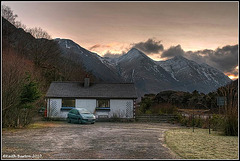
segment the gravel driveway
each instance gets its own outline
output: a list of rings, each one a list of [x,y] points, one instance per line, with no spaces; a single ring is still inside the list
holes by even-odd
[[[126,123],[104,122],[97,122],[94,124],[71,124],[64,122],[51,122],[51,126],[45,128],[31,129],[22,129],[11,132],[12,131],[3,131],[2,138],[2,158],[17,159],[21,158],[28,159],[34,158],[35,159],[110,159],[169,159],[180,158],[168,149],[164,143],[164,132],[169,129],[179,127],[175,125],[164,123]],[[46,124],[50,122],[43,122]]]

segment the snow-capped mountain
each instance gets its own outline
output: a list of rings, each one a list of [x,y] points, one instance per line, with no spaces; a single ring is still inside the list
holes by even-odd
[[[168,90],[174,90],[187,91],[191,92],[197,90],[200,92],[207,93],[217,89],[219,87],[227,84],[232,81],[225,75],[221,72],[214,68],[206,64],[199,64],[193,61],[187,59],[181,56],[178,56],[168,60],[164,61],[155,61],[148,57],[147,55],[135,48],[133,48],[125,54],[117,58],[108,58],[102,57],[95,53],[89,51],[83,48],[71,40],[58,38],[54,40],[58,42],[60,47],[63,52],[63,56],[76,62],[85,67],[86,70],[90,72],[101,81],[106,82],[118,83],[123,82],[134,82],[139,97],[147,93],[157,93],[161,91]]]
[[[100,80],[106,82],[114,82],[112,83],[122,82],[121,76],[120,78],[115,71],[115,66],[114,66],[102,57],[95,53],[89,51],[83,48],[71,40],[67,39],[62,39],[58,38],[54,40],[57,41],[63,53],[63,56],[74,61],[75,62],[81,64],[86,70],[90,72],[96,77]]]
[[[137,89],[138,94],[142,96],[143,94],[148,93],[158,93],[159,91],[172,89],[173,90],[183,90],[178,82],[167,72],[160,66],[156,64],[153,60],[137,49],[133,48],[130,51],[120,57],[119,58],[117,62],[117,67],[119,74],[123,77],[126,82],[134,82]]]
[[[156,65],[157,64],[164,68],[167,72],[171,74],[171,75],[176,81],[181,82],[182,86],[188,90],[189,91],[197,90],[201,92],[206,93],[210,92],[216,89],[221,86],[225,85],[231,81],[228,77],[221,72],[214,68],[206,64],[199,64],[193,61],[187,59],[181,56],[175,56],[174,58],[164,61],[156,61]]]

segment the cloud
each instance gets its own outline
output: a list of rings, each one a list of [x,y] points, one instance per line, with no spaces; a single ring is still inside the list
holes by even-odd
[[[185,52],[184,51],[181,47],[182,46],[178,45],[176,46],[172,46],[167,50],[163,51],[163,53],[161,55],[162,58],[168,57],[171,58],[169,57],[180,56],[184,56]]]
[[[200,64],[205,63],[223,72],[228,75],[232,74],[230,75],[238,76],[238,69],[236,69],[236,66],[238,66],[238,45],[227,45],[221,48],[218,48],[214,50],[207,49],[195,51],[184,51],[181,47],[181,45],[173,46],[165,50],[161,42],[150,38],[146,41],[132,44],[130,46],[126,47],[126,45],[122,46],[120,46],[119,51],[123,50],[122,51],[121,53],[117,52],[110,51],[110,49],[108,49],[108,51],[103,54],[103,57],[115,58],[119,57],[127,52],[130,48],[134,47],[140,50],[146,54],[149,55],[154,56],[159,55],[161,58],[166,59],[171,58],[175,56],[183,56],[190,60],[192,60]],[[110,44],[105,45],[97,44],[96,44],[89,48],[89,50],[97,49],[102,50],[102,48],[107,47],[114,46]]]
[[[127,53],[124,51],[123,50],[121,54],[117,53],[113,53],[109,51],[108,51],[102,56],[104,57],[113,58],[117,58],[125,54]]]
[[[97,45],[93,45],[93,46],[89,48],[89,50],[93,50],[93,49],[101,47],[101,45],[99,44],[95,44]]]
[[[144,52],[145,54],[150,55],[156,53],[154,54],[161,52],[159,51],[163,51],[164,49],[163,44],[162,46],[161,41],[157,41],[150,38],[147,41],[143,42],[135,43],[131,44],[132,46],[132,48],[136,48]]]
[[[111,47],[111,45],[105,45],[97,44],[95,45],[94,45],[89,48],[88,49],[88,50],[92,50],[98,48],[99,48]]]
[[[230,46],[229,44],[228,46],[224,46],[226,47],[216,49],[215,52],[208,54],[208,58],[210,62],[212,62],[217,69],[219,69],[224,72],[234,71],[236,67],[238,64],[238,45]]]

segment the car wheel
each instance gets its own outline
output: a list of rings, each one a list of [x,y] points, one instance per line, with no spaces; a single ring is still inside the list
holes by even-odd
[[[70,123],[71,123],[71,119],[69,118],[67,118],[67,122]]]
[[[94,124],[94,122],[90,123],[93,124]]]
[[[78,121],[79,124],[82,124],[82,122],[80,118]]]

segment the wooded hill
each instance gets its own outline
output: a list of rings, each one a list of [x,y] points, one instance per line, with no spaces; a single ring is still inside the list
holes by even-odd
[[[191,93],[187,92],[177,91],[163,91],[157,94],[158,95],[153,94],[149,94],[144,96],[140,104],[140,108],[135,111],[139,114],[176,114],[178,117],[178,121],[183,125],[193,125],[192,115],[194,110],[196,115],[198,111],[202,111],[198,114],[205,112],[212,115],[212,118],[209,120],[201,119],[199,118],[196,124],[194,122],[194,126],[200,126],[198,127],[204,126],[210,122],[213,129],[218,129],[222,131],[224,135],[237,136],[238,134],[238,80],[236,80],[225,86],[219,88],[215,91],[207,94],[200,93],[196,90]],[[217,101],[217,97],[225,97],[226,101],[224,106],[218,106]],[[180,111],[190,113],[189,118],[182,117],[182,115],[178,113]]]
[[[170,108],[174,108],[173,107],[181,109],[211,109],[212,112],[215,113],[219,112],[219,107],[217,104],[217,97],[226,97],[226,106],[222,107],[220,112],[223,113],[227,111],[227,109],[238,109],[238,80],[234,80],[236,81],[233,81],[229,84],[225,86],[218,88],[216,91],[208,93],[209,94],[200,93],[196,90],[191,93],[190,92],[176,91],[171,91],[171,90],[159,92],[158,94],[147,94],[143,97],[142,97],[140,105],[140,112],[145,113],[158,113],[158,112],[162,110],[160,109],[166,106]]]
[[[56,42],[50,39],[45,38],[46,33],[39,29],[31,32],[31,34],[26,32],[21,28],[17,28],[2,16],[2,94],[2,105],[3,127],[10,127],[23,126],[27,125],[36,114],[40,107],[45,105],[44,96],[49,86],[52,81],[83,81],[83,78],[88,74],[93,82],[95,78],[89,73],[87,73],[81,65],[77,64],[72,61],[61,56],[61,52]]]

